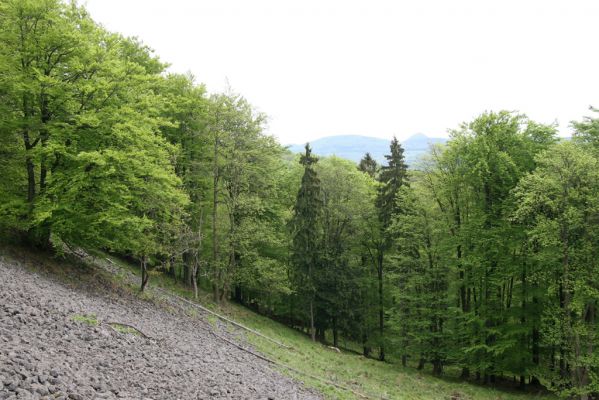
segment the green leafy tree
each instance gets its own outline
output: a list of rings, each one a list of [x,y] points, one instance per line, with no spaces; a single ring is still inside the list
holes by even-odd
[[[545,285],[547,302],[543,319],[542,344],[552,351],[543,354],[545,380],[552,383],[552,388],[563,395],[586,399],[599,392],[597,347],[599,343],[597,313],[599,297],[595,278],[599,272],[598,255],[599,233],[596,219],[599,201],[599,172],[597,160],[589,150],[567,142],[558,145],[540,154],[537,159],[539,166],[534,172],[523,178],[515,192],[519,204],[515,217],[526,223],[528,237],[538,248],[535,256],[544,266],[537,276]]]
[[[453,238],[459,278],[458,292],[462,317],[455,325],[455,332],[463,346],[461,351],[456,352],[456,358],[463,366],[462,376],[467,376],[472,368],[484,381],[493,381],[498,373],[508,370],[520,375],[522,383],[525,375],[531,371],[531,341],[539,322],[531,312],[534,289],[529,290],[527,270],[531,267],[527,261],[530,249],[526,246],[522,229],[509,222],[509,210],[513,208],[511,192],[521,178],[535,167],[534,156],[554,141],[555,128],[530,122],[524,116],[503,111],[498,113],[485,113],[453,133],[447,151],[437,155],[435,167],[429,170],[427,181],[439,207],[446,216],[448,230]],[[514,291],[515,285],[522,285],[522,292]],[[521,354],[522,358],[515,360],[513,354]]]
[[[418,368],[422,369],[426,361],[433,364],[433,374],[440,375],[446,362],[450,357],[453,340],[448,321],[452,316],[450,309],[452,297],[449,291],[449,282],[452,272],[448,260],[447,236],[443,219],[426,185],[422,185],[422,176],[417,175],[410,187],[404,186],[398,194],[398,200],[402,205],[404,211],[396,216],[390,229],[396,238],[397,255],[395,260],[398,266],[394,271],[393,277],[396,302],[393,308],[391,329],[399,336],[398,344],[402,352],[402,362],[405,367],[408,356],[418,360]]]
[[[87,75],[90,71],[89,63],[93,64],[93,46],[103,34],[87,16],[83,10],[74,6],[69,7],[58,1],[7,1],[0,4],[0,56],[3,72],[0,78],[1,91],[5,112],[2,122],[3,136],[8,138],[10,148],[14,151],[13,156],[25,167],[25,171],[15,176],[19,180],[25,178],[25,193],[13,193],[9,206],[4,208],[4,212],[17,228],[29,231],[29,239],[41,246],[47,246],[49,242],[49,231],[47,227],[37,226],[32,223],[36,202],[40,196],[44,196],[51,170],[56,161],[54,156],[56,143],[54,135],[64,136],[64,132],[72,131],[71,127],[78,110],[78,95],[85,84]],[[15,146],[20,141],[20,149]]]
[[[169,254],[164,255],[162,262],[167,265],[167,272],[177,280],[177,265],[181,265],[182,279],[185,284],[193,287],[197,297],[199,275],[201,267],[206,265],[206,258],[203,251],[207,226],[206,221],[209,208],[210,177],[209,146],[210,103],[203,85],[196,84],[193,76],[189,75],[170,74],[157,82],[157,93],[162,99],[162,107],[161,116],[172,123],[161,127],[162,136],[179,149],[175,160],[175,172],[181,180],[185,191],[190,199],[186,212],[185,224],[180,232],[172,240]]]
[[[0,79],[7,114],[0,127],[12,153],[10,159],[21,163],[26,169],[12,177],[17,179],[8,204],[3,209],[4,219],[14,228],[28,232],[29,239],[41,245],[68,243],[85,247],[98,247],[135,254],[143,259],[159,251],[165,227],[176,226],[187,200],[174,173],[172,161],[178,151],[160,136],[160,127],[169,123],[160,117],[161,103],[154,90],[164,67],[142,43],[106,32],[92,21],[82,7],[50,1],[11,1],[2,3],[0,35],[3,45],[0,50],[1,64],[8,67]]]
[[[572,122],[572,126],[575,128],[574,139],[577,143],[587,144],[591,145],[595,150],[599,149],[599,118],[586,117],[581,121],[576,121]],[[590,110],[594,113],[599,113],[599,109],[590,106]]]
[[[360,261],[361,243],[360,237],[365,234],[364,223],[368,215],[373,215],[374,209],[375,182],[369,177],[359,172],[352,162],[333,157],[320,160],[317,166],[317,174],[320,179],[323,202],[321,221],[323,227],[322,252],[322,270],[316,278],[317,284],[317,306],[321,332],[330,327],[333,334],[333,344],[336,348],[339,343],[339,333],[342,329],[348,332],[356,328],[352,321],[358,313],[356,300],[360,287],[362,268]]]

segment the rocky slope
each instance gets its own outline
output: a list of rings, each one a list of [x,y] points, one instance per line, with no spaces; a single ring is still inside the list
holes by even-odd
[[[316,399],[320,396],[274,370],[264,361],[217,338],[209,330],[216,329],[220,335],[236,341],[235,335],[208,323],[201,315],[193,318],[146,301],[142,301],[124,292],[119,293],[108,287],[92,287],[93,278],[76,284],[67,284],[46,274],[24,266],[14,259],[4,256],[0,258],[0,399],[259,399]],[[123,333],[124,328],[107,322],[116,322],[133,326],[148,337],[133,331]]]

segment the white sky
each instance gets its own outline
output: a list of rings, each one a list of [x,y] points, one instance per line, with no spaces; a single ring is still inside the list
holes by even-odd
[[[408,1],[286,0],[88,0],[84,3],[94,19],[113,31],[140,38],[177,72],[191,72],[213,92],[225,90],[227,78],[232,88],[269,116],[269,131],[286,144],[303,142],[328,135],[353,134],[404,139],[418,131],[433,136],[445,136],[448,128],[453,128],[486,110],[516,109],[543,123],[559,122],[562,135],[570,134],[569,122],[589,114],[588,105],[599,105],[599,0],[414,0]]]

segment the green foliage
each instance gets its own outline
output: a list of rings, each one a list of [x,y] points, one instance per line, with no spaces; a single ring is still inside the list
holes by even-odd
[[[318,159],[311,154],[310,145],[306,144],[304,153],[300,159],[300,164],[304,167],[304,171],[294,207],[293,214],[290,224],[292,240],[291,253],[291,277],[295,290],[308,299],[310,311],[310,323],[313,340],[315,335],[314,328],[314,314],[313,303],[318,289],[317,278],[322,271],[322,250],[321,246],[322,232],[322,224],[320,220],[323,204],[319,177],[314,167]]]
[[[124,334],[130,334],[136,336],[141,336],[141,333],[135,329],[131,327],[119,324],[120,323],[111,323],[110,326],[111,326],[118,332]]]
[[[519,206],[515,214],[516,218],[526,224],[529,239],[539,247],[533,257],[545,266],[536,277],[544,287],[545,308],[543,332],[543,344],[551,353],[542,355],[540,362],[546,366],[542,370],[554,388],[564,395],[583,395],[598,392],[596,354],[594,350],[599,343],[599,324],[596,318],[599,296],[594,278],[599,272],[597,248],[599,241],[596,216],[599,210],[599,175],[598,162],[591,151],[566,141],[540,154],[537,160],[539,166],[534,172],[524,178],[516,190]],[[559,370],[550,366],[560,364]],[[556,347],[560,352],[554,354]]]
[[[312,335],[325,343],[330,336],[336,346],[348,340],[368,358],[376,346],[380,360],[388,358],[423,369],[430,364],[435,375],[450,370],[489,384],[510,375],[524,384],[542,385],[563,395],[586,399],[599,393],[597,308],[599,303],[598,280],[599,124],[593,116],[572,124],[576,132],[571,142],[558,142],[555,126],[538,124],[514,112],[487,112],[454,130],[447,145],[431,147],[430,154],[409,175],[400,143],[394,138],[382,167],[367,153],[358,165],[334,157],[317,160],[308,145],[299,160],[264,132],[266,118],[238,93],[210,94],[191,75],[167,74],[164,65],[143,42],[109,32],[93,21],[82,6],[57,0],[5,0],[0,5],[0,226],[4,235],[17,236],[39,247],[53,246],[58,255],[75,247],[101,249],[129,257],[141,264],[142,290],[150,275],[159,280],[169,277],[189,286],[210,288],[217,303],[229,297],[300,330],[310,328]],[[391,371],[367,361],[366,367],[389,378]],[[94,318],[74,315],[73,320],[92,324]],[[372,386],[387,391],[388,384]]]
[[[361,305],[355,301],[360,298],[363,280],[366,272],[361,262],[362,248],[361,238],[366,234],[365,220],[374,213],[375,183],[373,179],[357,170],[352,162],[334,157],[322,159],[316,167],[320,180],[323,203],[322,222],[323,230],[320,250],[322,269],[316,277],[317,293],[317,321],[322,330],[332,329],[334,345],[338,346],[338,334],[341,330],[351,337],[362,328],[357,322],[362,316]]]
[[[460,381],[455,370],[449,369],[445,378],[438,378],[412,368],[403,368],[392,363],[382,363],[372,359],[359,356],[350,351],[338,352],[321,343],[314,343],[304,334],[235,303],[210,304],[210,293],[201,293],[202,305],[290,347],[290,349],[272,345],[272,342],[250,333],[244,333],[238,330],[234,331],[237,335],[242,335],[253,348],[270,358],[302,372],[298,373],[280,367],[280,372],[302,381],[308,386],[317,390],[329,399],[361,399],[359,393],[375,398],[384,396],[390,399],[446,399],[452,397],[463,399],[515,400],[536,398],[545,399],[554,398],[542,393],[516,391],[483,386]],[[193,301],[193,293],[165,275],[157,278],[156,283],[170,292]],[[352,389],[357,393],[333,387],[309,376],[315,376]],[[128,271],[137,271],[135,266],[115,260],[119,268],[124,268]],[[219,325],[216,316],[208,315],[204,319],[215,328]],[[344,340],[348,348],[352,348],[355,344]],[[192,307],[186,311],[193,313]]]
[[[1,79],[3,99],[7,105],[9,118],[3,120],[1,130],[10,135],[8,148],[15,151],[9,156],[23,165],[23,171],[11,176],[19,182],[3,210],[3,221],[14,228],[29,231],[34,240],[43,245],[53,234],[61,241],[81,246],[102,247],[141,255],[159,251],[161,240],[169,229],[176,227],[188,198],[181,190],[171,162],[176,152],[159,133],[160,127],[169,123],[160,117],[161,102],[154,89],[163,69],[162,64],[150,55],[148,49],[136,41],[106,32],[89,18],[84,9],[54,1],[5,2],[2,9],[1,39],[4,44],[0,57],[8,67]],[[6,173],[14,172],[9,163]]]
[[[392,290],[396,301],[392,310],[391,326],[398,338],[397,344],[403,351],[403,356],[412,358],[420,363],[429,362],[433,365],[433,373],[440,375],[444,366],[451,358],[451,346],[455,344],[449,322],[452,316],[451,305],[452,294],[449,290],[449,282],[452,272],[445,260],[449,256],[445,241],[447,235],[442,215],[419,176],[412,181],[411,187],[404,186],[398,194],[397,201],[402,204],[402,213],[396,216],[390,229],[396,238],[397,254],[394,260],[397,266],[391,279],[394,283]]]
[[[384,156],[387,160],[387,165],[382,166],[378,179],[382,184],[380,187],[376,202],[380,220],[381,220],[384,230],[391,224],[391,220],[394,215],[400,212],[400,206],[396,200],[397,195],[402,186],[407,183],[407,166],[404,161],[403,149],[395,136],[390,145],[390,154]]]
[[[599,149],[599,118],[586,117],[581,121],[575,121],[571,123],[575,129],[574,140],[579,143],[587,144],[591,145],[595,149]],[[594,113],[599,112],[598,108],[590,107],[590,111]]]
[[[95,314],[91,314],[89,315],[75,315],[71,316],[71,319],[76,322],[80,322],[91,326],[95,326],[99,325],[99,323]]]
[[[377,173],[378,173],[379,167],[377,163],[368,152],[367,152],[363,158],[359,161],[358,168],[359,170],[366,173],[372,178],[376,177]]]

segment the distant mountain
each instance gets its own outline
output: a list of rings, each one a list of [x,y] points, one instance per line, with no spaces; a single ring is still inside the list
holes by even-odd
[[[326,137],[315,140],[310,143],[314,153],[323,156],[328,156],[335,155],[358,163],[367,151],[380,163],[385,162],[384,155],[389,153],[389,148],[390,140],[372,137],[355,135],[340,135]],[[448,140],[447,138],[429,137],[423,134],[416,134],[401,142],[405,152],[406,162],[410,165],[427,152],[429,148],[429,144],[440,143],[444,143]],[[295,153],[303,152],[305,144],[289,145],[290,150]]]

